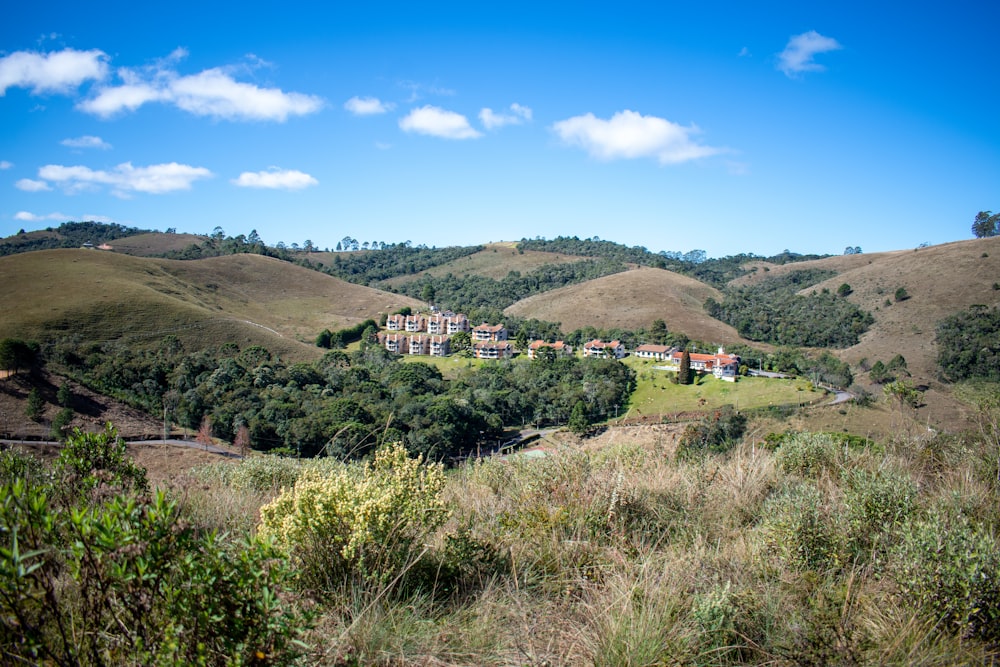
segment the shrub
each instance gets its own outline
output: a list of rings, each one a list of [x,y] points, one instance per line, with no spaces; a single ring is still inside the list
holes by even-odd
[[[798,570],[821,570],[842,564],[842,538],[835,522],[835,509],[827,505],[821,492],[812,483],[802,483],[791,487],[770,500],[763,514],[771,518],[763,525],[765,542],[770,552],[779,558],[785,565]]]
[[[86,433],[77,428],[72,435],[68,437],[55,464],[55,472],[67,484],[60,490],[66,493],[72,493],[79,489],[92,489],[102,484],[126,490],[144,491],[147,487],[146,473],[145,469],[137,465],[127,456],[125,443],[109,422],[102,433]]]
[[[893,554],[894,577],[906,599],[924,612],[943,622],[963,635],[971,635],[995,642],[1000,639],[1000,553],[995,539],[975,526],[961,512],[946,512],[938,508],[930,512],[927,517],[908,526]]]
[[[712,452],[725,452],[732,448],[742,437],[746,429],[747,417],[733,410],[732,406],[724,406],[718,410],[694,424],[690,424],[685,430],[678,445],[678,456],[685,457]]]
[[[290,556],[300,571],[305,585],[326,588],[334,581],[353,575],[375,585],[387,585],[402,574],[426,553],[421,541],[447,518],[441,495],[445,480],[441,464],[424,464],[420,458],[410,459],[402,445],[395,443],[378,450],[372,462],[353,466],[344,465],[324,474],[308,472],[271,503],[261,508],[260,538],[275,540],[276,545]]]
[[[180,518],[177,505],[160,493],[151,498],[114,497],[102,505],[55,508],[44,485],[28,485],[20,480],[0,485],[0,640],[6,661],[21,664],[248,664],[265,660],[274,665],[290,662],[300,651],[294,637],[310,620],[283,601],[281,593],[289,572],[265,544],[252,542],[227,546],[215,533],[196,530]]]
[[[875,557],[884,556],[886,549],[895,541],[901,527],[909,518],[914,511],[917,494],[916,484],[907,476],[891,470],[869,471],[856,467],[847,473],[844,502],[849,540],[856,551],[872,553]]]
[[[840,459],[840,445],[831,435],[819,433],[798,433],[782,439],[775,455],[777,465],[786,473],[795,474],[805,477],[817,477],[821,471],[833,469]]]

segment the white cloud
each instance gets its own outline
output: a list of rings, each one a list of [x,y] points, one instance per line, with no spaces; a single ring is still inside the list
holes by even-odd
[[[1,160],[3,161],[0,161],[0,170],[5,170],[9,169],[13,167],[13,163],[10,162],[5,160]]]
[[[106,186],[110,187],[116,196],[124,197],[133,192],[157,194],[190,189],[194,181],[211,177],[213,173],[202,167],[195,167],[174,162],[138,167],[127,162],[118,165],[110,171],[94,170],[84,166],[46,165],[39,169],[39,177],[57,184],[70,193]]]
[[[471,127],[466,117],[458,113],[432,106],[428,105],[413,110],[406,116],[399,121],[399,127],[406,132],[412,132],[449,139],[467,139],[479,137],[483,135]]]
[[[50,186],[44,181],[40,181],[24,178],[19,180],[15,183],[15,187],[26,192],[35,192],[51,190]]]
[[[355,115],[360,116],[382,114],[388,112],[395,106],[390,103],[384,103],[377,98],[371,97],[360,97],[356,96],[351,98],[344,103],[344,108]]]
[[[151,67],[140,70],[122,68],[117,72],[122,84],[100,88],[94,96],[77,104],[79,109],[103,117],[108,117],[124,111],[133,111],[150,102],[160,102],[170,104],[196,115],[208,116],[230,120],[269,120],[283,122],[290,116],[305,115],[318,111],[324,105],[320,97],[305,94],[285,92],[277,88],[267,88],[235,80],[231,71],[223,68],[212,68],[193,75],[181,76],[172,66],[188,54],[184,49],[178,49]]]
[[[80,137],[64,139],[61,143],[62,145],[73,148],[95,148],[105,150],[110,149],[112,146],[99,137],[90,135],[85,135]]]
[[[480,111],[479,118],[483,126],[488,130],[494,129],[508,125],[519,125],[532,120],[532,109],[513,102],[510,107],[511,113],[507,114],[501,113],[495,113],[489,108],[484,108]]]
[[[815,31],[810,31],[791,38],[783,51],[779,54],[778,68],[788,76],[793,77],[800,73],[810,71],[824,71],[824,67],[813,60],[814,56],[821,53],[838,50],[843,48],[837,40],[821,35]]]
[[[79,51],[72,49],[65,49],[59,52],[45,53],[26,51],[17,51],[0,59],[0,96],[4,96],[7,89],[11,87],[29,88],[33,94],[52,93],[69,93],[86,81],[104,79],[107,74],[107,55],[99,50]]]
[[[236,179],[230,181],[240,187],[262,188],[269,189],[299,190],[308,187],[318,185],[318,181],[313,176],[297,170],[281,170],[273,167],[269,170],[258,172],[244,172]]]
[[[723,149],[702,145],[693,140],[692,136],[699,131],[695,126],[685,127],[659,117],[642,115],[634,111],[626,110],[615,114],[608,120],[596,118],[592,113],[574,117],[555,123],[552,128],[564,143],[581,147],[594,157],[605,160],[650,157],[656,158],[661,164],[678,163],[721,153]]]
[[[70,217],[58,212],[42,215],[37,215],[27,211],[19,211],[14,215],[14,219],[21,221],[31,222],[35,222],[47,220],[59,220],[63,221],[70,220]]]

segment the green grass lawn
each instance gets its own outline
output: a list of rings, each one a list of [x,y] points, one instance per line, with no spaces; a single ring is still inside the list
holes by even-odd
[[[481,360],[456,354],[446,357],[440,357],[424,355],[411,355],[407,354],[402,357],[403,362],[422,362],[437,367],[440,371],[443,377],[451,379],[457,376],[461,370],[472,367],[478,367],[484,364],[492,362],[485,360]]]
[[[697,376],[695,384],[684,386],[672,384],[673,372],[653,369],[659,363],[630,357],[623,361],[637,372],[637,387],[632,396],[628,416],[662,414],[698,410],[708,410],[729,404],[741,409],[816,402],[824,396],[823,390],[814,390],[808,381],[801,379],[781,379],[742,377],[735,383],[720,380],[711,375]]]

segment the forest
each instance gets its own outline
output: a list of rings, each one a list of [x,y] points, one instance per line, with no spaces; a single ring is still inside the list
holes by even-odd
[[[80,344],[64,340],[45,352],[49,367],[103,394],[114,397],[151,414],[161,414],[194,432],[209,423],[212,435],[231,442],[244,426],[254,448],[308,456],[327,455],[348,460],[365,456],[383,442],[402,442],[412,455],[422,455],[431,460],[453,460],[480,449],[489,451],[499,443],[505,428],[566,425],[574,409],[589,423],[604,419],[626,403],[635,383],[634,372],[616,361],[578,358],[542,359],[531,362],[472,365],[453,380],[444,379],[436,367],[420,362],[407,362],[366,340],[356,352],[332,350],[314,363],[285,363],[259,345],[240,349],[229,343],[216,350],[185,351],[176,337],[168,336],[154,349],[137,349],[116,343]]]
[[[815,270],[789,272],[781,277],[770,277],[758,283],[743,287],[726,287],[723,291],[725,296],[721,303],[711,298],[706,301],[705,308],[710,315],[735,327],[741,335],[751,340],[791,346],[844,348],[856,344],[861,336],[874,321],[873,317],[842,297],[827,290],[814,291],[807,295],[797,294],[804,288],[834,276],[834,272]]]

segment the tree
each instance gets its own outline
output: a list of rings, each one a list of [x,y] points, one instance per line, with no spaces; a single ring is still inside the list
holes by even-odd
[[[587,413],[586,405],[581,399],[574,404],[567,425],[570,430],[577,435],[581,435],[586,432],[590,425]]]
[[[433,284],[427,283],[423,288],[421,294],[422,300],[428,303],[433,304],[436,296],[436,290]]]
[[[471,347],[471,337],[469,333],[465,331],[459,331],[450,338],[450,347],[453,352],[460,352],[469,350]]]
[[[896,302],[904,301],[910,298],[910,296],[905,288],[906,287],[899,287],[895,292],[894,297]]]
[[[342,250],[342,243],[338,241],[337,245],[336,246],[336,252],[341,252]]]
[[[678,384],[685,385],[690,385],[693,381],[693,376],[691,366],[690,354],[686,349],[682,355],[677,377]]]
[[[57,393],[57,401],[59,405],[65,408],[70,408],[72,402],[73,396],[68,382],[64,382],[60,387]]]
[[[663,319],[655,319],[652,324],[649,331],[649,342],[653,344],[657,344],[661,345],[666,343],[668,332],[666,324]]]
[[[33,388],[28,395],[25,413],[27,417],[33,421],[37,422],[41,421],[45,406],[45,402],[40,392],[37,388]]]
[[[853,290],[849,284],[843,283],[838,287],[837,291],[837,295],[841,297],[845,297],[851,294]]]
[[[522,325],[517,332],[515,339],[515,345],[519,352],[526,352],[529,344],[528,341],[528,332],[526,327]]]
[[[996,236],[1000,231],[1000,213],[994,214],[990,211],[981,211],[976,216],[972,227],[972,231],[976,238],[983,238]]]
[[[16,372],[22,369],[29,368],[32,364],[36,355],[34,344],[30,344],[18,339],[8,338],[0,340],[0,370],[10,370]]]

